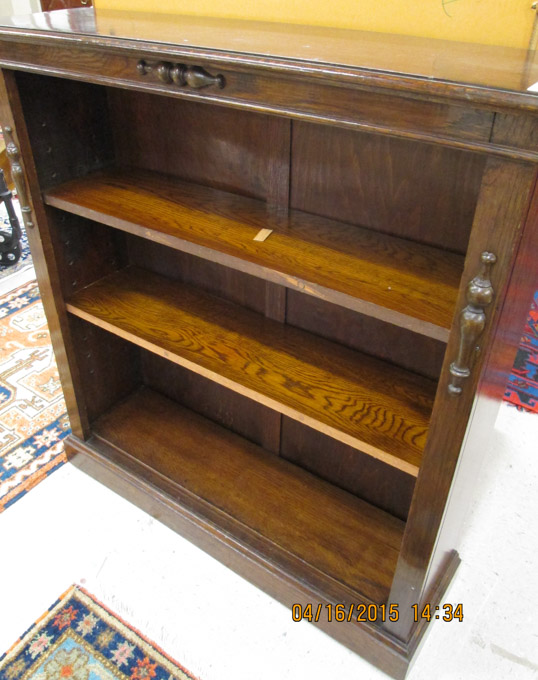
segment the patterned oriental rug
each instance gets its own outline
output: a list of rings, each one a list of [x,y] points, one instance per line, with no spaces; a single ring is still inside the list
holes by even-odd
[[[72,586],[0,659],[0,680],[196,680],[196,678],[152,643],[106,608],[80,587]]]
[[[13,503],[66,460],[62,441],[69,432],[69,423],[47,325],[36,282],[32,279],[0,297],[0,512]]]

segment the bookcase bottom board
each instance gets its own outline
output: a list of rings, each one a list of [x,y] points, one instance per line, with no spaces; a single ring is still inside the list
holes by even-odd
[[[340,600],[384,603],[388,597],[405,524],[400,520],[280,458],[154,391],[144,385],[114,405],[93,423],[90,446],[114,448],[114,460],[127,469],[133,471],[160,492],[202,516],[219,530],[226,532],[290,570],[302,579],[323,582]]]
[[[148,424],[141,424],[137,433],[137,423],[128,416],[143,403],[148,413],[152,407],[159,409],[162,415],[167,403],[171,411],[202,422],[206,420],[143,386],[107,412],[94,424],[92,437],[85,442],[70,434],[66,441],[66,452],[71,463],[171,528],[250,582],[290,608],[296,603],[322,605],[320,619],[312,623],[396,679],[405,678],[414,655],[427,628],[425,620],[419,623],[408,645],[387,633],[382,624],[355,620],[339,622],[327,620],[327,604],[354,604],[368,603],[368,598],[294,556],[212,505],[148,465],[148,460],[142,462],[121,447],[121,428],[116,427],[124,416],[132,423],[132,439],[143,442],[141,433]],[[433,607],[439,602],[459,564],[458,554],[454,551],[429,599]],[[374,523],[377,516],[396,524],[398,520],[359,500],[365,511],[364,522],[372,510]],[[298,470],[293,465],[267,454],[268,461],[283,469]],[[318,479],[320,484],[355,503],[358,499]],[[226,430],[207,421],[210,429],[229,434]],[[313,477],[308,473],[298,469],[299,476]],[[247,442],[248,448],[263,450]],[[108,431],[110,425],[116,433],[115,437]],[[400,537],[405,525],[400,521]],[[232,439],[241,440],[236,434]]]
[[[225,533],[217,531],[195,513],[182,506],[128,469],[116,450],[96,440],[83,441],[71,434],[65,441],[66,452],[70,463],[170,528],[249,582],[289,608],[297,602],[303,606],[309,603],[338,603],[324,590],[294,578],[258,554],[249,552],[232,537]],[[325,618],[320,618],[314,625],[358,654],[397,680],[404,680],[410,663],[404,643],[391,636],[377,626],[365,623],[347,622],[328,623]]]

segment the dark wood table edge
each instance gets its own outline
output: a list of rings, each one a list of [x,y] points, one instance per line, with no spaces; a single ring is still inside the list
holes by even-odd
[[[88,33],[71,34],[59,31],[0,26],[1,39],[55,47],[61,44],[93,49],[102,49],[123,54],[129,51],[150,57],[154,54],[166,55],[172,58],[201,59],[227,63],[238,68],[255,68],[278,75],[295,74],[318,81],[325,80],[342,84],[351,83],[379,90],[399,90],[406,96],[427,96],[431,100],[458,100],[466,104],[475,103],[480,106],[533,111],[538,110],[538,96],[532,93],[491,87],[485,85],[454,81],[402,72],[337,64],[326,62],[313,63],[301,58],[266,55],[188,45],[176,45],[150,40],[104,36]]]

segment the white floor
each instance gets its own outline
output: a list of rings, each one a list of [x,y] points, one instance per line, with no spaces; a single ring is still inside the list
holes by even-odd
[[[151,638],[203,680],[302,680],[352,679],[371,680],[387,677],[307,623],[292,623],[290,611],[262,593],[150,517],[71,466],[65,465],[0,516],[0,654],[72,583],[81,584]],[[464,623],[435,621],[408,679],[412,680],[536,678],[538,668],[538,417],[503,406],[497,424],[493,445],[483,471],[482,495],[474,503],[461,549],[463,562],[444,601],[464,604]]]

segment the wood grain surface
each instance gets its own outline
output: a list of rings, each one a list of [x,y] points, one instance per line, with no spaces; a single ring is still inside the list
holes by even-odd
[[[408,330],[327,302],[318,298],[304,295],[297,291],[288,290],[286,313],[286,323],[344,345],[350,348],[379,358],[434,380],[438,381],[446,348],[445,342],[414,333]]]
[[[164,175],[134,171],[111,170],[67,183],[45,193],[48,204],[135,234],[214,260],[223,252],[220,262],[265,278],[402,326],[431,337],[446,341],[452,320],[463,263],[461,256],[398,238],[297,211],[287,214],[268,209],[262,202],[181,181]],[[260,243],[253,240],[262,227],[275,230],[267,240]]]
[[[414,476],[394,467],[390,467],[378,460],[316,431],[295,420],[283,416],[280,449],[280,456],[338,487],[347,491],[400,519],[406,520],[416,479]]]
[[[435,246],[447,250],[465,254],[477,201],[485,160],[484,156],[428,144],[296,121],[293,125],[291,207]]]
[[[141,269],[132,267],[102,279],[74,295],[67,305],[68,311],[247,396],[407,472],[416,476],[427,435],[428,421],[435,391],[435,383],[427,379],[241,308],[225,301]]]
[[[67,444],[104,468],[104,482],[149,499],[156,517],[167,507],[175,528],[209,546],[214,555],[285,603],[390,601],[399,604],[399,621],[322,627],[398,679],[403,677],[425,627],[413,620],[411,603],[438,602],[456,564],[457,530],[467,489],[475,489],[482,428],[491,429],[482,391],[486,378],[496,399],[512,362],[516,328],[524,313],[523,298],[535,284],[536,183],[538,155],[538,96],[526,88],[538,80],[538,60],[529,52],[360,33],[195,20],[123,16],[91,30],[68,11],[69,30],[50,16],[49,29],[35,26],[43,17],[0,29],[0,109],[2,124],[12,126],[27,178],[34,230],[29,236],[75,436]],[[498,256],[491,278],[495,294],[465,388],[457,399],[447,393],[450,365],[459,352],[459,315],[483,250]],[[137,68],[139,61],[181,63],[223,76],[225,87],[196,90],[161,81]],[[274,230],[263,243],[252,239],[264,227]]]
[[[95,434],[87,443],[71,435],[66,440],[66,452],[71,463],[182,536],[243,578],[283,604],[289,611],[296,602],[304,606],[309,603],[355,603],[370,603],[371,599],[337,581],[289,551],[284,549],[210,503],[180,487],[167,477],[132,456],[124,449],[109,443]],[[396,680],[404,680],[409,661],[406,645],[371,623],[353,620],[344,622],[328,621],[328,609],[324,608],[316,626],[389,674]]]
[[[0,125],[4,128],[9,126],[14,130],[13,139],[22,156],[22,168],[27,186],[31,220],[37,228],[26,230],[32,254],[32,261],[37,277],[41,296],[47,320],[72,430],[79,437],[84,437],[88,431],[88,421],[84,396],[80,381],[75,352],[69,331],[68,319],[62,299],[61,285],[46,211],[41,198],[41,189],[32,156],[31,144],[26,123],[25,114],[15,76],[15,72],[3,69],[0,73]]]
[[[90,424],[116,403],[134,391],[141,384],[141,370],[140,349],[118,336],[112,335],[94,325],[68,314],[69,324],[86,404],[88,417]]]
[[[14,72],[13,76],[17,84],[25,114],[33,157],[41,190],[100,169],[111,163],[114,153],[114,147],[105,88],[88,83],[71,81],[63,79],[41,77],[33,73]]]
[[[94,433],[113,445],[128,452],[139,461],[209,503],[320,570],[377,602],[384,601],[388,593],[403,531],[403,522],[313,476],[297,467],[265,452],[256,446],[148,389],[144,388],[106,413],[93,427]]]
[[[287,144],[287,158],[284,153],[284,170],[289,173],[289,135],[290,121],[283,118],[182,100],[127,90],[110,88],[107,93],[117,161],[120,165],[170,174],[190,182],[203,184],[227,191],[265,200],[271,197],[274,181],[282,170],[282,143]]]
[[[205,378],[198,374],[146,350],[139,350],[141,354],[141,361],[143,376],[143,384],[189,409],[258,445],[270,453],[278,454],[280,447],[280,426],[281,414],[255,401]]]

